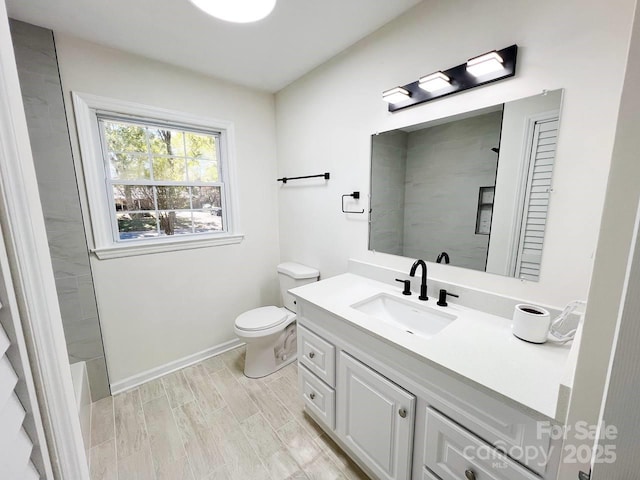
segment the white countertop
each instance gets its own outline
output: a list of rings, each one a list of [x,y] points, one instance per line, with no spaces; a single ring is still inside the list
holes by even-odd
[[[548,343],[537,345],[521,341],[512,335],[510,319],[466,308],[449,301],[449,307],[436,306],[436,299],[430,298],[428,302],[420,302],[415,294],[409,297],[401,295],[401,286],[396,287],[351,273],[341,275],[293,289],[290,293],[344,319],[357,327],[365,330],[385,341],[467,378],[544,415],[562,422],[566,413],[566,406],[559,405],[560,386],[567,377],[567,371],[575,369],[575,355],[570,356],[573,342],[563,345]],[[352,305],[380,293],[385,293],[458,316],[458,318],[430,339],[422,338],[408,333],[351,307]]]

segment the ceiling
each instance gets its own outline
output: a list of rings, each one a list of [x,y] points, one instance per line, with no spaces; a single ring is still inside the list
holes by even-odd
[[[420,2],[422,0],[279,0],[272,14],[264,20],[251,24],[232,24],[204,15],[187,0],[6,0],[10,17],[108,46],[183,67],[239,84],[272,92],[279,90]]]

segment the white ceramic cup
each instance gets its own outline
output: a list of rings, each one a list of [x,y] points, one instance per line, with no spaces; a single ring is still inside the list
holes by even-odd
[[[548,311],[541,307],[528,304],[517,304],[514,310],[512,326],[512,331],[515,337],[528,342],[539,344],[546,342],[550,326],[550,315]]]

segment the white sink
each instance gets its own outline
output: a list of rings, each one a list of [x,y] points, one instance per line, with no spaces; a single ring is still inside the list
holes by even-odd
[[[455,315],[449,314],[425,305],[420,305],[410,301],[395,297],[385,293],[381,293],[351,305],[354,309],[370,315],[390,325],[403,330],[408,333],[425,338],[431,338],[447,326],[457,318]]]

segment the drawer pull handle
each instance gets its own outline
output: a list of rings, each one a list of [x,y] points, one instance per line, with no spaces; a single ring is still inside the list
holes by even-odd
[[[403,408],[401,408],[398,413],[401,418],[406,418],[407,414],[407,410]]]
[[[312,400],[314,400],[316,396],[317,395],[313,392],[312,391],[309,395],[309,398]]]
[[[315,357],[315,353],[314,352],[310,352],[308,356],[309,356],[309,358],[313,359]]]
[[[468,468],[465,472],[465,476],[467,480],[476,480],[476,476],[473,470],[469,469]]]

